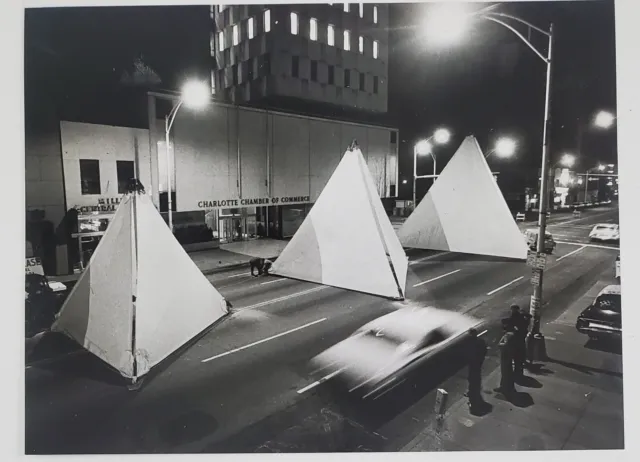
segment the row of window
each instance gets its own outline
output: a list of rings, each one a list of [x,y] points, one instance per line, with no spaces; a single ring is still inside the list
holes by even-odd
[[[100,161],[96,159],[79,159],[80,173],[81,195],[98,195],[102,194],[101,188],[100,171]],[[118,194],[123,194],[127,192],[127,187],[129,182],[134,176],[134,161],[126,161],[118,160],[116,163],[117,174]]]
[[[293,78],[299,78],[300,74],[300,61],[298,56],[292,56],[292,70],[291,74]],[[318,61],[310,60],[310,81],[318,81]],[[344,87],[351,88],[351,76],[352,70],[348,69],[344,69],[343,79]],[[335,67],[329,64],[327,78],[329,85],[335,85]],[[359,91],[366,91],[365,84],[365,78],[366,74],[362,73],[359,73]],[[373,93],[377,95],[379,87],[379,80],[378,76],[373,76]]]
[[[316,18],[310,18],[309,39],[312,41],[318,41],[318,23]],[[294,12],[290,13],[291,34],[295,35],[299,35],[299,21],[298,14]],[[331,46],[335,46],[335,27],[331,24],[327,24],[327,43]],[[351,32],[348,30],[343,30],[343,47],[345,51],[351,51]],[[377,60],[379,53],[379,42],[375,40],[373,42],[373,57]],[[361,54],[364,53],[364,37],[359,35],[358,46],[358,50]],[[235,40],[235,31],[234,33],[234,42]]]
[[[372,20],[374,24],[378,24],[378,10],[377,6],[373,6],[372,15]],[[364,7],[364,3],[359,3],[358,8],[360,19],[365,17]],[[349,14],[350,10],[350,3],[343,3],[343,11]],[[210,16],[213,20],[214,17],[215,7],[212,5],[210,8]],[[222,13],[226,7],[226,5],[218,5],[218,13]],[[334,3],[329,3],[330,7]]]

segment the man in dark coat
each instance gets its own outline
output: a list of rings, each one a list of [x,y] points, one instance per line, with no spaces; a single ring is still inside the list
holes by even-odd
[[[466,395],[469,401],[469,405],[471,412],[478,410],[485,403],[482,397],[482,366],[486,356],[487,348],[486,342],[482,338],[478,337],[477,329],[471,328],[468,333],[470,337],[468,351],[468,391]]]
[[[510,320],[514,328],[515,339],[514,362],[514,368],[515,380],[523,379],[524,374],[524,368],[526,360],[526,338],[528,333],[530,316],[521,311],[519,305],[511,305],[511,313]]]
[[[272,265],[272,263],[270,260],[262,258],[252,258],[250,261],[251,275],[257,277],[264,274],[265,276],[269,274],[269,271]],[[257,274],[254,273],[254,270],[257,270]]]
[[[494,390],[503,394],[508,397],[515,392],[513,363],[515,350],[516,348],[515,328],[509,318],[502,319],[502,325],[504,332],[504,334],[498,345],[500,349],[500,357],[501,377],[500,386]]]

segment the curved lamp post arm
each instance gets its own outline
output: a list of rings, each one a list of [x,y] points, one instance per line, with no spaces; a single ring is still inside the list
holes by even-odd
[[[179,109],[183,103],[183,101],[181,98],[178,103],[174,106],[168,116],[166,117],[165,122],[165,127],[167,134],[171,129],[176,116]]]
[[[492,13],[487,13],[495,16],[499,16],[511,19],[527,26],[547,36],[549,38],[551,34],[549,32],[515,16],[503,13],[496,13],[490,12]]]
[[[539,51],[518,31],[512,26],[501,20],[494,17],[490,15],[482,15],[481,18],[489,20],[501,25],[506,28],[512,32],[523,42],[543,61],[548,64],[548,59]],[[541,32],[550,37],[550,34],[526,22],[511,16],[500,14],[501,16],[505,16],[514,19],[535,29]]]

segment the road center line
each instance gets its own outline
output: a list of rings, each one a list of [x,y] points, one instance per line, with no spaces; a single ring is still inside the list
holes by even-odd
[[[239,308],[235,311],[237,312],[259,308],[270,304],[275,303],[304,295],[325,289],[326,289],[330,286],[321,286],[317,287],[292,294],[269,300],[245,307]]]
[[[289,334],[319,323],[327,320],[327,318],[322,318],[317,320],[295,328],[252,343],[220,354],[214,356],[206,359],[202,360],[203,363],[222,357],[226,356],[231,354],[260,344]]]
[[[583,250],[586,246],[587,245],[583,245],[583,246],[571,252],[560,257],[556,260],[558,262],[565,258]]]
[[[460,269],[441,275],[426,281],[424,281],[414,285],[413,287],[416,287],[432,282],[445,277],[456,273],[460,271]]]
[[[520,277],[515,279],[495,289],[488,293],[487,292],[487,296],[493,295],[495,293],[511,285],[512,284],[521,280],[525,277],[523,276]]]
[[[427,261],[445,254],[449,252],[439,252],[435,254],[420,258],[409,262],[409,266],[420,263],[426,261]]]
[[[297,391],[298,394],[301,394],[325,382],[329,380],[340,373],[344,369],[339,369],[328,375]]]
[[[271,283],[281,282],[286,280],[286,278],[279,278],[281,279],[277,279],[260,283],[260,285],[273,284]]]
[[[564,244],[577,246],[586,247],[598,248],[603,249],[607,249],[611,250],[620,251],[619,247],[590,244],[578,243],[574,242],[562,241],[555,241],[559,244]]]

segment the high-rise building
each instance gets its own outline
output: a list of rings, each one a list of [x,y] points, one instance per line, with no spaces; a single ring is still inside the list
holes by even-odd
[[[211,81],[213,94],[221,100],[232,103],[254,103],[267,98],[278,97],[336,105],[345,108],[381,113],[387,112],[388,40],[388,5],[366,3],[326,4],[216,5],[211,7],[212,28],[210,41],[212,62]]]

